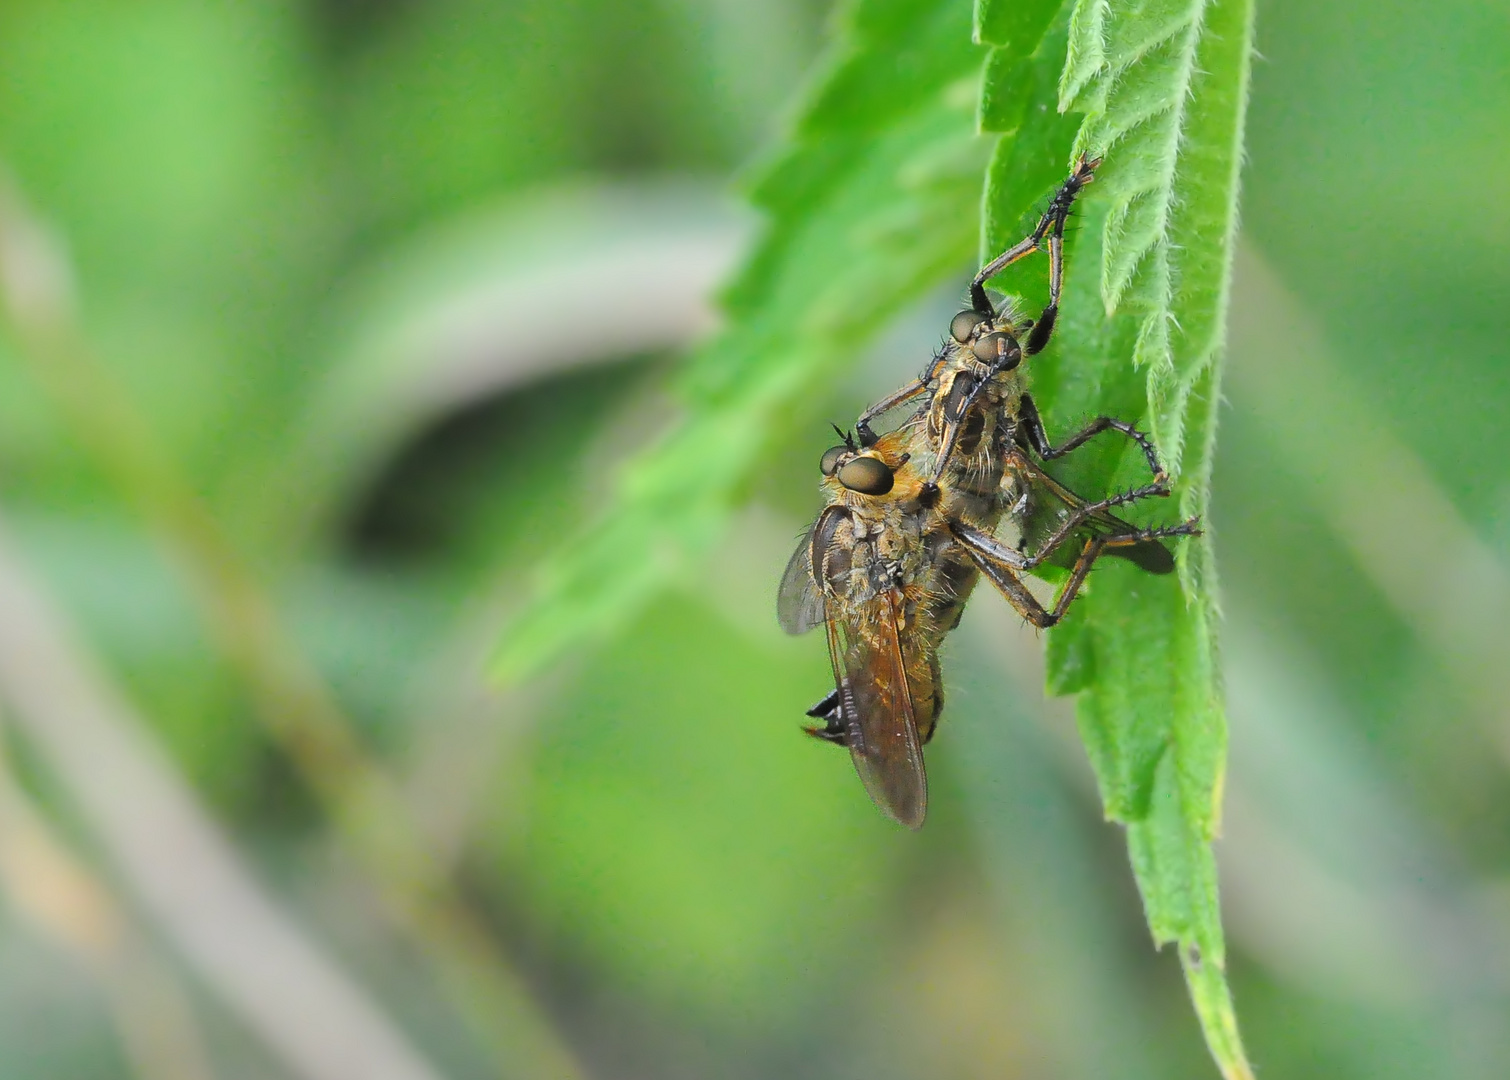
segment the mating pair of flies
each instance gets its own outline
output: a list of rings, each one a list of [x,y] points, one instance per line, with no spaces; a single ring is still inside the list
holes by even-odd
[[[1103,415],[1057,446],[1050,442],[1027,386],[1021,363],[1048,345],[1060,307],[1065,223],[1076,197],[1093,178],[1100,159],[1082,158],[1052,199],[1032,233],[980,269],[970,285],[971,306],[951,319],[949,335],[920,378],[867,409],[843,442],[822,454],[824,507],[788,563],[779,591],[778,612],[782,627],[794,635],[824,625],[836,687],[807,713],[821,724],[806,729],[814,736],[847,747],[871,799],[893,819],[914,829],[923,823],[928,798],[922,747],[932,736],[944,701],[937,648],[955,626],[978,579],[983,575],[1026,620],[1043,629],[1061,620],[1098,557],[1119,556],[1156,575],[1172,572],[1175,560],[1162,539],[1199,534],[1196,519],[1158,528],[1140,528],[1111,514],[1115,507],[1170,493],[1168,476],[1150,440],[1126,422]],[[1108,430],[1120,433],[1138,445],[1152,473],[1150,483],[1097,500],[1084,499],[1055,481],[1042,467]],[[993,306],[983,284],[1006,267],[1040,250],[1049,255],[1049,303],[1036,320],[1023,319],[1009,305]],[[1046,563],[1067,565],[1070,573],[1047,606],[1026,587],[1023,577]],[[914,410],[897,428],[877,436],[870,423],[909,404]]]

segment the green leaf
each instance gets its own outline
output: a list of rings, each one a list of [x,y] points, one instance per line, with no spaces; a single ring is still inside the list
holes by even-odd
[[[1108,155],[1098,178],[1099,197],[1109,206],[1102,257],[1101,295],[1109,314],[1124,305],[1141,316],[1135,363],[1148,367],[1154,430],[1177,468],[1185,437],[1186,399],[1225,339],[1225,321],[1252,32],[1251,0],[1149,0],[1112,14],[1107,0],[1079,0],[1072,19],[1069,53],[1061,84],[1060,107],[1087,113],[1075,149]]]
[[[1115,5],[1106,0],[1073,0],[1035,46],[1018,37],[991,56],[982,97],[982,119],[1011,133],[998,148],[987,185],[985,242],[993,254],[1022,236],[1029,194],[1043,195],[1083,151],[1106,159],[1080,207],[1079,229],[1070,239],[1065,300],[1054,347],[1033,362],[1034,391],[1053,437],[1063,438],[1096,413],[1149,423],[1175,483],[1179,516],[1205,514],[1231,262],[1252,30],[1251,0],[1155,0]],[[1224,948],[1211,843],[1218,829],[1226,731],[1215,646],[1216,582],[1209,538],[1183,543],[1178,577],[1155,578],[1125,564],[1098,567],[1092,586],[1047,641],[1050,692],[1077,693],[1080,727],[1109,818],[1126,824],[1132,863],[1154,939],[1178,944],[1188,986],[1212,1053],[1228,1080],[1250,1077],[1224,973]],[[1146,481],[1146,470],[1126,443],[1102,438],[1069,462],[1063,479],[1090,495]],[[986,0],[977,25],[994,26]],[[1078,125],[1060,111],[1084,114]]]
[[[859,0],[843,14],[835,47],[799,113],[789,144],[754,179],[752,197],[770,218],[764,236],[725,298],[728,327],[688,360],[676,383],[685,415],[656,445],[627,461],[603,519],[543,568],[536,593],[506,632],[496,656],[496,672],[506,680],[522,679],[573,647],[620,626],[679,569],[706,556],[771,446],[803,424],[816,422],[807,404],[883,327],[886,314],[969,263],[976,243],[973,213],[990,141],[977,136],[973,115],[984,49],[972,43],[969,5],[921,0]]]

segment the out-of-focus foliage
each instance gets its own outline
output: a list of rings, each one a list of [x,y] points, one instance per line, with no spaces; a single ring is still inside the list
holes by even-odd
[[[477,675],[528,569],[592,518],[623,463],[678,409],[661,390],[664,357],[707,323],[677,307],[731,263],[742,220],[710,194],[778,137],[828,14],[809,4],[539,2],[15,3],[0,10],[0,162],[67,254],[86,344],[278,614],[283,646],[308,660],[359,742],[392,779],[433,861],[555,1038],[595,1076],[1206,1077],[1212,1071],[1173,965],[1154,951],[1069,716],[1041,695],[1040,641],[983,594],[950,642],[948,712],[929,753],[935,812],[921,837],[899,837],[873,814],[844,761],[794,731],[829,674],[817,640],[782,640],[769,610],[795,530],[812,514],[824,428],[915,371],[956,304],[955,287],[918,307],[867,306],[876,334],[849,376],[835,354],[758,445],[739,445],[728,489],[716,444],[681,483],[750,499],[707,560],[673,565],[674,588],[548,683],[492,697]],[[1510,808],[1504,683],[1510,551],[1510,360],[1502,331],[1510,205],[1496,181],[1510,152],[1510,21],[1497,4],[1260,3],[1239,263],[1210,522],[1222,552],[1231,752],[1222,870],[1232,985],[1260,1076],[1498,1079],[1507,1058]],[[0,581],[21,572],[73,624],[75,657],[100,668],[263,892],[340,981],[247,998],[197,951],[230,908],[165,909],[90,810],[136,771],[84,744],[70,765],[97,770],[87,791],[39,736],[33,712],[74,692],[19,699],[16,675],[0,687],[6,781],[0,796],[0,1077],[305,1076],[359,1016],[382,1024],[395,1075],[484,1076],[507,1072],[422,937],[382,902],[377,877],[271,737],[246,672],[211,634],[180,544],[163,539],[62,411],[10,320],[0,343]],[[243,969],[276,975],[288,955],[243,936]],[[961,284],[974,256],[972,218],[947,242]],[[162,841],[170,886],[206,878]],[[0,644],[43,640],[0,606]]]
[[[985,146],[976,136],[971,114],[980,49],[971,42],[965,5],[863,1],[849,5],[834,50],[801,111],[791,140],[753,183],[752,201],[769,215],[770,226],[725,298],[730,328],[704,345],[677,380],[687,420],[626,467],[617,496],[598,525],[549,562],[543,587],[508,630],[496,665],[500,679],[515,681],[558,657],[568,644],[615,626],[724,534],[729,516],[775,438],[793,433],[792,413],[812,421],[812,393],[884,328],[881,314],[914,298],[967,257],[974,231],[965,209],[976,202]]]

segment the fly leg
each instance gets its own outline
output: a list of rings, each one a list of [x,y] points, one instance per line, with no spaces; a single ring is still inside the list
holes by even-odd
[[[1060,615],[1046,609],[1021,580],[1019,573],[1027,568],[1026,561],[1021,553],[1003,544],[994,537],[961,522],[950,521],[949,526],[952,536],[965,550],[977,568],[988,578],[1001,594],[1025,620],[1040,628],[1049,628],[1059,620]]]
[[[1077,448],[1099,433],[1108,430],[1119,431],[1135,442],[1143,453],[1153,475],[1153,486],[1163,489],[1149,494],[1168,496],[1168,474],[1159,458],[1157,451],[1147,436],[1128,423],[1106,416],[1097,417],[1084,429],[1056,448],[1050,444],[1039,413],[1031,396],[1024,392],[1019,401],[1018,433],[1042,460],[1051,460],[1064,455]]]
[[[941,347],[935,354],[920,377],[867,408],[857,421],[855,430],[862,447],[869,447],[875,444],[877,437],[869,426],[870,421],[928,392],[940,367],[948,358],[949,352]]]
[[[1071,174],[1056,192],[1032,233],[982,267],[970,284],[971,305],[978,312],[995,314],[984,289],[984,283],[1007,267],[1034,252],[1047,250],[1050,258],[1050,301],[1032,327],[1023,349],[1023,356],[1031,356],[1041,351],[1049,342],[1057,317],[1063,278],[1063,243],[1064,227],[1074,201],[1082,189],[1094,180],[1094,171],[1100,164],[1100,158],[1082,157]]]
[[[1129,546],[1166,537],[1200,535],[1196,519],[1178,525],[1140,530],[1133,534],[1091,538],[1086,543],[1069,578],[1060,590],[1051,613],[1055,623],[1061,618],[1083,585],[1093,565],[1099,556],[1122,546]]]
[[[1048,549],[1035,556],[1026,556],[990,535],[963,523],[950,522],[951,533],[982,572],[1023,617],[1040,628],[1050,628],[1059,622],[1082,587],[1093,565],[1101,555],[1117,548],[1181,535],[1200,535],[1196,522],[1192,520],[1178,525],[1137,530],[1126,534],[1088,538],[1069,577],[1059,591],[1051,608],[1046,608],[1024,585],[1019,575],[1037,566],[1052,549]]]
[[[809,735],[842,746],[848,746],[847,730],[843,721],[839,691],[835,688],[819,702],[806,712],[807,716],[824,722],[823,726],[806,726],[802,729]]]
[[[877,441],[877,437],[869,425],[870,421],[918,397],[927,392],[932,372],[932,364],[930,371],[922,378],[889,395],[865,410],[856,423],[855,432],[862,447],[872,447]]]
[[[1163,575],[1174,571],[1175,565],[1172,554],[1154,538],[1139,538],[1139,528],[1106,513],[1112,507],[1126,505],[1147,497],[1163,497],[1170,494],[1166,475],[1159,470],[1149,484],[1090,503],[1085,503],[1043,471],[1019,449],[1009,450],[1004,481],[1013,474],[1021,476],[1032,485],[1045,489],[1051,497],[1056,497],[1068,508],[1052,533],[1036,544],[1038,555],[1024,556],[1030,569],[1055,554],[1076,529],[1088,524],[1091,531],[1117,543],[1109,545],[1109,552],[1134,563],[1150,573]],[[1169,527],[1176,530],[1168,535],[1193,535],[1199,520],[1193,518],[1181,525]],[[1078,443],[1073,440],[1059,450],[1062,454]]]
[[[1091,518],[1112,508],[1131,503],[1150,496],[1164,496],[1168,494],[1167,484],[1153,483],[1116,494],[1095,502],[1078,505],[1065,516],[1056,530],[1043,540],[1036,555],[1023,557],[1025,561],[1024,569],[1032,569],[1052,555],[1070,536],[1073,532]],[[1099,538],[1114,546],[1131,545],[1161,537],[1199,534],[1199,518],[1192,518],[1178,525],[1149,529],[1131,529],[1127,532]]]

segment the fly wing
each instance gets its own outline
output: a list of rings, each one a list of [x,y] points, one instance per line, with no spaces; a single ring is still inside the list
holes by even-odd
[[[897,626],[898,596],[887,591],[860,607],[850,621],[828,620],[828,639],[838,693],[839,716],[855,766],[873,802],[893,819],[914,830],[922,825],[926,813],[927,795],[926,776],[910,687],[907,678]]]
[[[1035,552],[1057,530],[1068,515],[1087,502],[1040,469],[1017,458],[1018,474],[1028,482],[1031,488],[1026,509],[1016,522],[1022,531],[1021,546],[1025,552]],[[1092,536],[1113,536],[1137,533],[1138,527],[1105,511],[1097,511],[1089,516],[1072,535],[1078,542],[1063,544],[1047,561],[1068,568],[1074,565],[1085,540]],[[1168,574],[1175,569],[1174,557],[1167,547],[1156,539],[1149,539],[1105,549],[1105,555],[1125,559],[1154,574]]]
[[[785,569],[778,591],[777,611],[780,624],[788,634],[800,635],[825,621],[825,607],[812,570],[811,541],[814,526],[809,526],[802,535]]]

